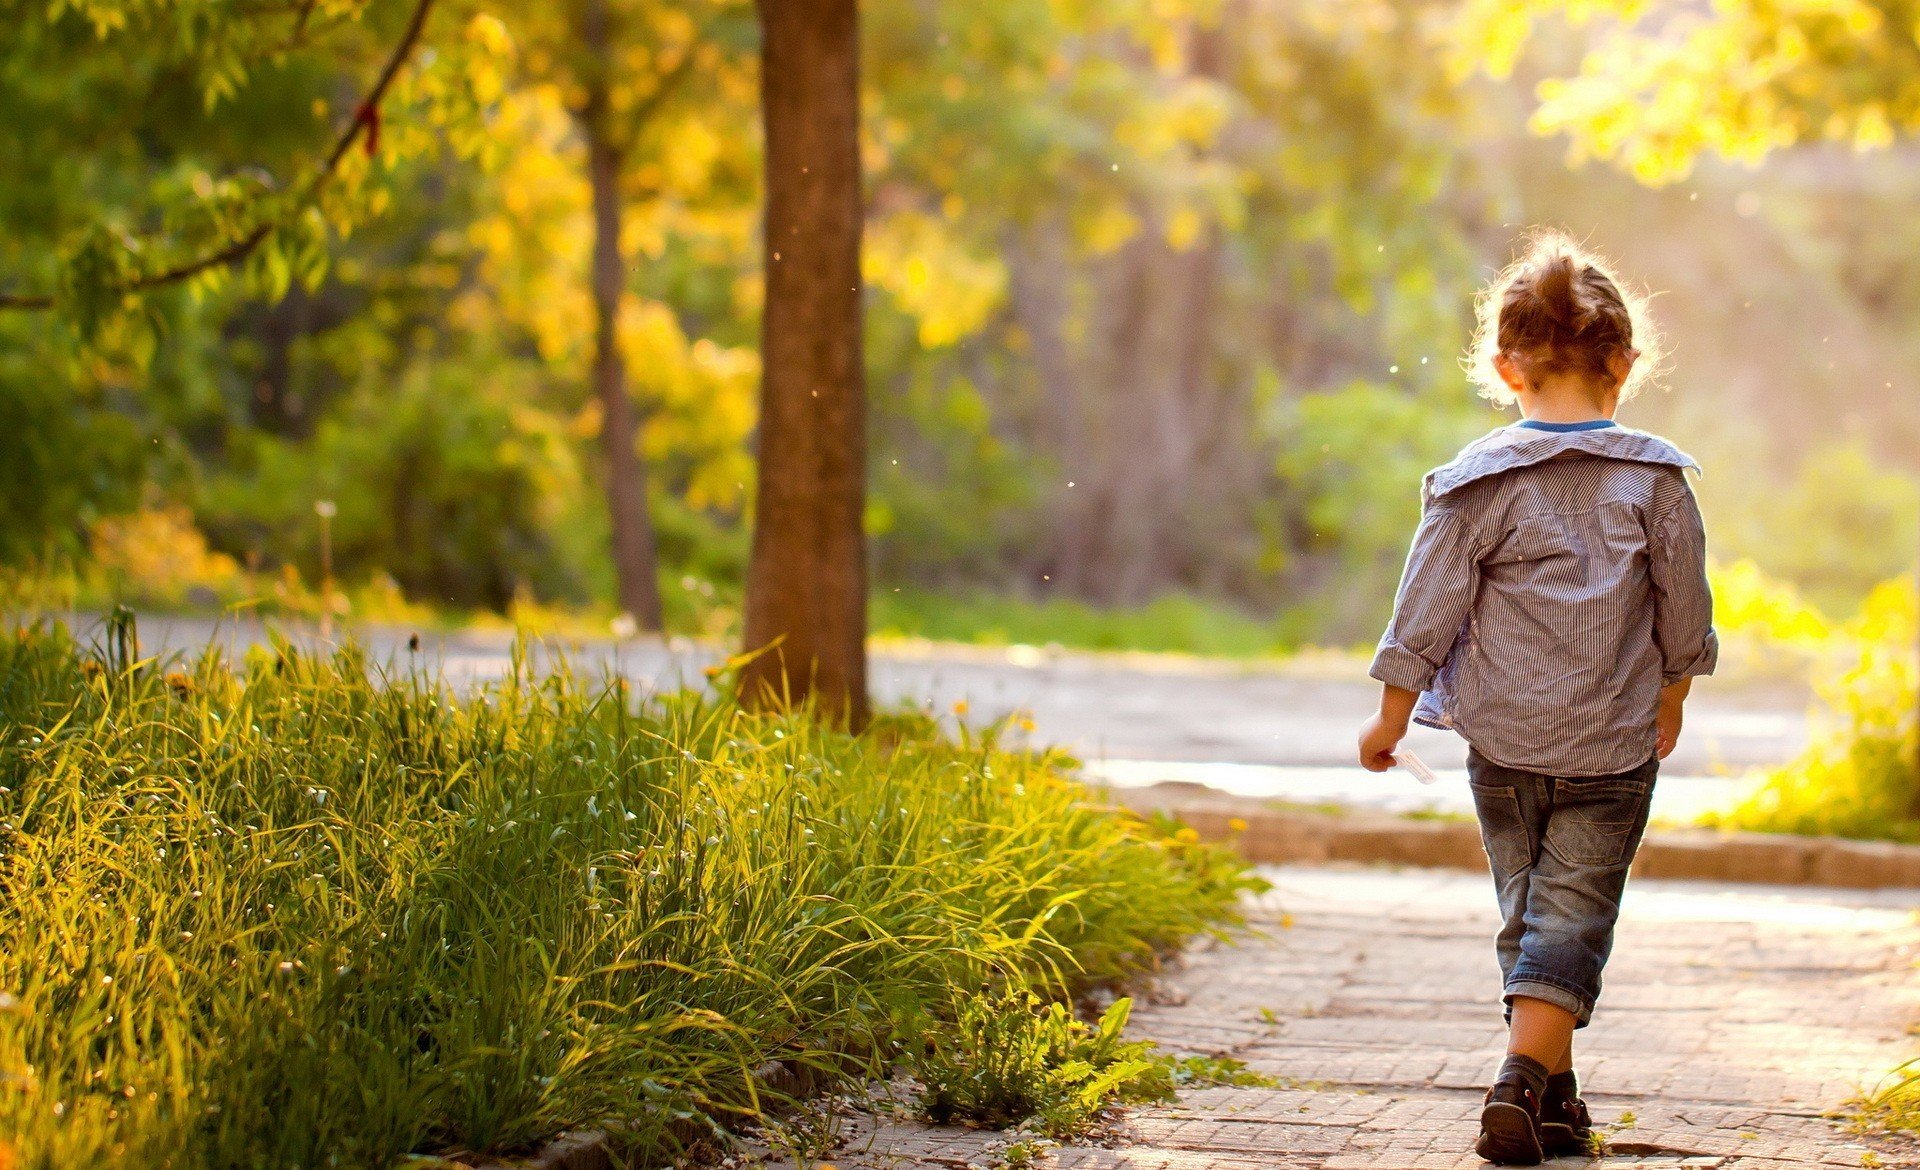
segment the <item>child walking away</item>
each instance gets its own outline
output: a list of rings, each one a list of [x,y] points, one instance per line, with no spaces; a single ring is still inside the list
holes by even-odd
[[[1538,235],[1482,297],[1472,367],[1486,397],[1518,408],[1522,418],[1475,441],[1423,481],[1423,514],[1371,675],[1384,684],[1378,712],[1359,733],[1360,763],[1374,772],[1389,768],[1410,720],[1459,732],[1469,743],[1469,778],[1503,920],[1496,942],[1509,1032],[1508,1055],[1486,1097],[1476,1151],[1491,1162],[1529,1166],[1560,1153],[1585,1153],[1593,1138],[1573,1067],[1572,1039],[1593,1014],[1629,868],[1645,828],[1658,765],[1676,743],[1691,678],[1712,672],[1716,658],[1701,518],[1684,470],[1698,465],[1664,439],[1614,423],[1615,410],[1646,380],[1653,340],[1642,309],[1600,261],[1559,235]]]

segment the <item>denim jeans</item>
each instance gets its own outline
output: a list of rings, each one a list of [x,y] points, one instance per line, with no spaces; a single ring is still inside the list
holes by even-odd
[[[1496,941],[1509,1020],[1516,995],[1552,1002],[1574,1014],[1581,1028],[1590,1021],[1611,947],[1628,870],[1646,828],[1658,763],[1657,757],[1628,772],[1598,777],[1557,777],[1506,767],[1470,750],[1469,777],[1504,922]]]

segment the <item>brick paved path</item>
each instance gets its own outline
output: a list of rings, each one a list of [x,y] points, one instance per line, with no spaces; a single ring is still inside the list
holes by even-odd
[[[1142,1006],[1132,1029],[1175,1050],[1237,1056],[1288,1084],[1280,1089],[1217,1088],[1188,1092],[1174,1106],[1131,1110],[1118,1127],[1118,1146],[1061,1148],[1045,1162],[1068,1170],[1465,1167],[1484,1165],[1468,1152],[1481,1093],[1503,1051],[1492,950],[1492,898],[1484,877],[1426,871],[1289,867],[1269,871],[1277,887],[1254,912],[1260,937],[1195,953],[1170,981],[1179,1002]],[[1909,895],[1647,881],[1631,886],[1608,988],[1593,1027],[1581,1033],[1577,1059],[1597,1121],[1607,1128],[1613,1153],[1605,1163],[1774,1170],[1792,1166],[1920,1165],[1911,1145],[1868,1144],[1820,1117],[1920,1049],[1906,1029],[1920,1016],[1920,932]],[[907,1170],[993,1164],[994,1135],[862,1118],[848,1124],[835,1166]]]

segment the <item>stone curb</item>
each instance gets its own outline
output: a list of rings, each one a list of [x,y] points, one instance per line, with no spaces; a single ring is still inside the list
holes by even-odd
[[[523,1159],[483,1161],[473,1170],[619,1170],[605,1133],[596,1129],[565,1133],[547,1143],[537,1154]]]
[[[1477,824],[1468,820],[1422,820],[1368,813],[1345,814],[1274,808],[1260,800],[1233,796],[1192,783],[1167,782],[1143,788],[1103,790],[1109,799],[1140,814],[1164,813],[1191,827],[1205,840],[1232,844],[1248,861],[1260,863],[1344,861],[1486,872],[1487,863]],[[1920,887],[1920,846],[1815,837],[1701,830],[1654,830],[1647,833],[1631,872],[1642,877],[1867,889]]]

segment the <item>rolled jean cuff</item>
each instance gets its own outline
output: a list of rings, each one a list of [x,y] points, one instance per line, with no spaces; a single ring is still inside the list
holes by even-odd
[[[1536,978],[1522,977],[1508,982],[1504,990],[1503,999],[1510,1019],[1513,998],[1522,996],[1543,1001],[1565,1009],[1576,1017],[1576,1027],[1585,1027],[1591,1020],[1593,1005],[1588,997],[1555,983],[1544,982]]]

